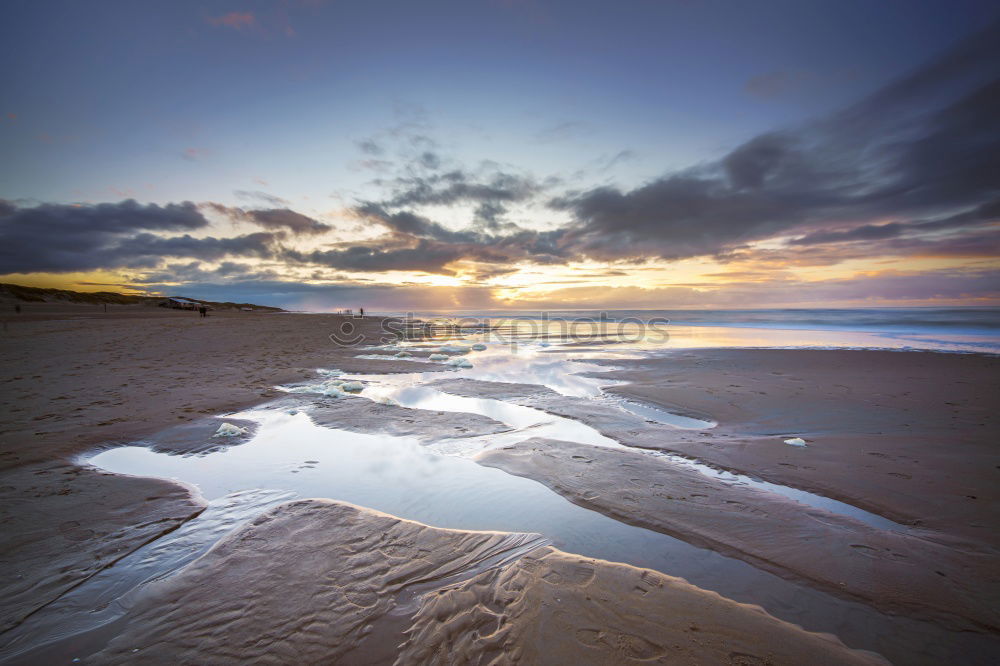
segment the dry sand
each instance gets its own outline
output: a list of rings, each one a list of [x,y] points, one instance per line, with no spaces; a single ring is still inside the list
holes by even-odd
[[[81,452],[98,443],[133,440],[173,424],[261,403],[285,395],[273,389],[275,385],[315,378],[316,367],[335,367],[351,371],[405,372],[434,370],[437,366],[414,362],[355,359],[364,350],[336,345],[329,336],[346,324],[364,331],[372,342],[380,335],[380,319],[319,315],[220,312],[204,319],[191,312],[139,306],[119,306],[107,315],[94,306],[63,306],[59,312],[48,312],[44,318],[27,307],[24,320],[7,316],[7,330],[1,336],[3,352],[0,363],[0,408],[4,415],[0,431],[5,443],[0,465],[20,464]]]
[[[124,630],[93,660],[99,663],[318,664],[322,663],[473,664],[553,663],[860,664],[884,663],[877,657],[847,649],[838,641],[776,620],[755,607],[737,604],[657,572],[564,554],[547,546],[537,535],[441,530],[346,504],[321,500],[302,500],[281,505],[216,545],[209,553],[172,578],[150,586],[133,609]]]

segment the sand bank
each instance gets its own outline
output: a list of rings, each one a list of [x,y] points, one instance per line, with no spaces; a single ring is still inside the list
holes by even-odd
[[[201,512],[205,505],[190,489],[165,481],[116,476],[65,463],[51,462],[5,470],[0,477],[0,523],[3,527],[0,566],[4,572],[3,592],[0,598],[0,631],[7,630],[60,595],[144,544],[172,530]]]
[[[704,350],[670,355],[658,360],[617,363],[630,369],[602,376],[630,384],[609,388],[611,392],[671,408],[711,416],[720,426],[706,433],[674,432],[667,447],[711,463],[841,499],[896,519],[971,538],[1000,548],[1000,448],[1000,357],[966,354],[832,350]],[[801,451],[783,444],[784,437],[802,436],[809,446]],[[639,445],[655,444],[649,432],[631,438]]]
[[[135,306],[112,306],[106,315],[101,307],[43,305],[15,317],[6,315],[0,358],[0,486],[3,499],[0,547],[7,576],[2,587],[4,627],[9,627],[83,580],[201,511],[204,504],[185,487],[159,480],[105,474],[72,463],[77,454],[102,446],[145,440],[155,449],[175,453],[202,453],[215,447],[237,445],[240,439],[211,438],[221,421],[205,417],[285,396],[272,388],[276,384],[314,378],[316,367],[335,366],[369,372],[426,371],[436,369],[420,363],[355,360],[359,348],[338,346],[328,336],[347,321],[374,341],[380,333],[379,319],[360,320],[339,316],[218,312],[204,320],[194,313]]]
[[[532,535],[442,530],[337,502],[306,500],[281,505],[226,539],[178,575],[149,587],[131,612],[124,630],[94,660],[109,663],[310,663],[623,663],[836,664],[884,663],[879,658],[849,650],[832,637],[810,633],[770,617],[753,606],[739,605],[660,573],[560,553]]]
[[[994,603],[1000,588],[995,572],[995,556],[974,544],[947,540],[933,533],[904,534],[875,529],[850,518],[807,507],[774,493],[723,483],[686,469],[664,463],[643,454],[558,441],[535,439],[482,454],[479,462],[540,481],[574,502],[626,522],[663,532],[746,561],[779,575],[804,580],[830,593],[855,598],[882,610],[944,623],[963,630],[996,630],[1000,622]]]

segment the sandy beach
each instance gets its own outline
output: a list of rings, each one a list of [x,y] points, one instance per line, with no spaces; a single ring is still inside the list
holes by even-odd
[[[6,316],[3,340],[2,563],[11,574],[4,585],[0,658],[3,663],[246,663],[686,663],[733,664],[990,663],[1000,654],[997,561],[997,358],[983,355],[841,350],[681,350],[653,358],[588,356],[582,379],[604,385],[599,399],[559,392],[544,383],[490,380],[490,350],[467,371],[428,361],[431,348],[414,346],[409,361],[385,350],[338,346],[328,338],[344,316],[224,312],[209,317],[138,307],[42,306],[20,318]],[[275,496],[196,548],[183,539],[233,489],[221,466],[204,468],[220,489],[180,481],[108,473],[82,458],[132,445],[195,471],[243,451],[246,458],[295,422],[304,436],[329,432],[368,456],[379,437],[410,447],[407,461],[442,459],[446,476],[475,468],[504,487],[526,488],[580,521],[584,545],[609,521],[639,538],[663,538],[745,573],[741,602],[698,585],[663,563],[651,568],[560,549],[562,533],[453,528],[407,519],[344,497]],[[60,616],[78,597],[92,604],[102,579],[133,570],[147,548],[172,541],[191,552],[166,574],[135,579],[113,621],[59,630]],[[626,400],[713,423],[712,428],[682,429],[630,413],[615,400]],[[811,505],[760,485],[726,482],[711,471],[740,475],[846,505]],[[364,385],[361,395],[345,394],[316,370],[332,368]],[[329,463],[317,458],[260,473],[306,476]],[[378,319],[350,320],[378,343]],[[541,348],[531,358],[545,361],[577,352]],[[223,421],[244,430],[231,438],[212,437]],[[359,458],[358,470],[393,464],[390,458]],[[832,613],[844,614],[821,629],[799,626]],[[705,469],[671,463],[663,452],[698,461]],[[535,414],[551,414],[557,423],[532,427]],[[503,511],[482,484],[489,512]],[[434,508],[435,484],[412,486],[425,489]],[[707,568],[701,581],[724,575]]]
[[[574,0],[158,2],[0,2],[5,50],[0,128],[0,651],[0,666],[184,665],[363,666],[998,666],[1000,655],[1000,3],[983,0],[900,2],[579,2]]]

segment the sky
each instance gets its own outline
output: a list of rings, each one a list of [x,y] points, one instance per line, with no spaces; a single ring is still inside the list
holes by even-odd
[[[617,2],[523,0],[405,1],[287,0],[215,2],[5,1],[0,14],[0,282],[75,289],[137,292],[256,303],[303,310],[586,309],[1000,305],[1000,5],[992,1],[780,1],[636,0]]]

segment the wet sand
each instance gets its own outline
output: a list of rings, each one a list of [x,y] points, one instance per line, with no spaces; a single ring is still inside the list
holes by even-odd
[[[0,489],[4,500],[0,505],[0,561],[11,574],[3,583],[3,628],[9,628],[93,574],[200,512],[205,503],[188,488],[161,480],[110,475],[74,463],[76,456],[97,447],[142,440],[158,434],[160,450],[187,453],[239,442],[212,438],[203,417],[249,406],[284,395],[272,388],[278,383],[314,377],[316,368],[331,365],[368,371],[411,371],[416,364],[403,361],[367,361],[355,359],[356,349],[334,345],[328,335],[348,321],[374,339],[380,332],[380,320],[308,315],[222,312],[203,319],[194,313],[139,306],[111,306],[107,315],[97,306],[27,304],[21,316],[5,315],[0,360]]]
[[[668,576],[641,569],[569,555],[546,546],[537,535],[441,530],[338,502],[307,500],[283,504],[229,537],[181,573],[151,587],[130,614],[126,627],[94,660],[100,663],[317,663],[578,663],[879,664],[879,658],[847,649],[834,638],[810,633],[772,618],[755,607],[737,604]]]
[[[0,475],[0,523],[2,527],[0,566],[4,572],[3,590],[0,596],[0,633],[17,625],[31,614],[69,590],[143,545],[173,530],[202,511],[205,504],[192,489],[165,481],[117,476],[67,463],[51,462],[6,469]]]
[[[716,465],[831,496],[908,523],[958,535],[1000,548],[1000,399],[1000,357],[971,354],[836,350],[709,350],[677,353],[657,360],[613,363],[629,369],[600,376],[630,383],[608,389],[612,393],[716,419],[720,425],[706,433],[674,432],[668,448]],[[623,443],[652,446],[663,436],[648,432],[634,437],[623,433]],[[797,436],[807,441],[805,450],[785,445],[782,440]]]
[[[602,477],[604,503],[567,483],[565,471],[577,463],[567,446],[544,443],[553,460],[516,470],[513,450],[496,452],[493,463],[542,481],[591,508],[666,531],[825,588],[845,581],[843,594],[909,615],[993,634],[997,544],[996,358],[953,354],[777,350],[706,350],[641,361],[613,361],[606,377],[631,383],[609,389],[625,397],[716,420],[720,426],[706,433],[655,425],[608,405],[562,396],[534,385],[468,383],[447,390],[510,400],[578,419],[628,446],[676,451],[724,467],[832,496],[906,523],[915,533],[894,536],[834,519],[803,524],[818,512],[795,516],[786,506],[739,491],[736,499],[709,483],[708,502],[688,501],[683,518],[665,526],[660,485],[694,483],[689,477],[652,478],[650,468]],[[66,590],[202,510],[203,502],[182,486],[152,479],[107,475],[73,464],[74,456],[98,446],[145,440],[155,449],[189,454],[241,443],[240,437],[216,444],[203,417],[278,399],[294,401],[273,386],[313,378],[319,366],[364,373],[433,371],[442,367],[402,360],[356,360],[359,349],[334,346],[328,336],[344,317],[288,314],[220,313],[203,321],[190,313],[129,310],[111,315],[71,308],[9,322],[3,338],[1,483],[4,491],[2,553],[19,577],[4,584],[4,626],[13,626]],[[407,615],[373,623],[390,637],[411,626],[400,663],[420,661],[446,648],[468,651],[468,662],[485,664],[498,648],[541,662],[550,644],[568,659],[597,664],[643,657],[707,663],[850,663],[867,658],[840,645],[661,574],[588,559],[601,586],[551,584],[571,574],[581,558],[543,549],[503,567],[480,571]],[[234,535],[174,577],[147,589],[128,621],[128,632],[111,643],[96,662],[127,659],[127,639],[164,646],[163,661],[238,661],[257,653],[240,652],[209,629],[213,622],[232,623],[235,638],[252,625],[278,659],[330,649],[331,641],[377,662],[392,662],[401,643],[363,638],[352,621],[382,605],[338,602],[312,622],[309,596],[282,596],[282,575],[315,583],[330,577],[338,591],[369,579],[392,606],[400,589],[381,577],[395,565],[364,540],[378,537],[365,511],[351,519],[365,536],[346,546],[327,534],[324,548],[346,548],[356,568],[307,557],[281,570],[268,569],[271,560]],[[479,415],[429,413],[347,397],[317,407],[315,419],[358,431],[413,435],[425,442],[451,431],[487,435],[504,431],[503,425]],[[428,552],[447,552],[430,570],[477,561],[482,535],[416,526],[398,542],[410,572]],[[309,523],[323,520],[329,504],[294,503],[279,516],[280,533],[310,535]],[[753,519],[740,526],[732,518],[774,510],[809,539],[779,538],[764,544],[767,523]],[[302,645],[253,624],[258,606],[288,622],[302,616],[291,635],[304,637]],[[630,585],[646,574],[668,582],[638,601]],[[220,587],[233,591],[236,606],[203,595]],[[203,620],[201,640],[191,643],[185,622]],[[845,555],[832,567],[828,545],[832,533]],[[590,448],[590,459],[610,455],[609,470],[623,453]],[[801,435],[808,447],[788,447],[781,439]],[[504,631],[487,631],[503,606]],[[253,600],[238,595],[249,580],[256,585]],[[256,612],[238,618],[239,603],[252,603]],[[230,565],[244,573],[238,581],[225,576]],[[378,324],[370,318],[361,323],[374,335]],[[165,598],[191,602],[164,606]],[[697,631],[683,623],[697,616]]]
[[[882,610],[945,624],[959,630],[997,631],[1000,618],[994,603],[1000,590],[995,573],[996,556],[980,546],[927,531],[901,533],[877,529],[846,517],[807,507],[780,495],[738,485],[725,484],[693,471],[667,464],[643,454],[558,441],[531,440],[480,455],[479,462],[540,481],[574,502],[622,521],[659,531],[742,560],[787,578],[802,580],[829,593],[859,600]]]

